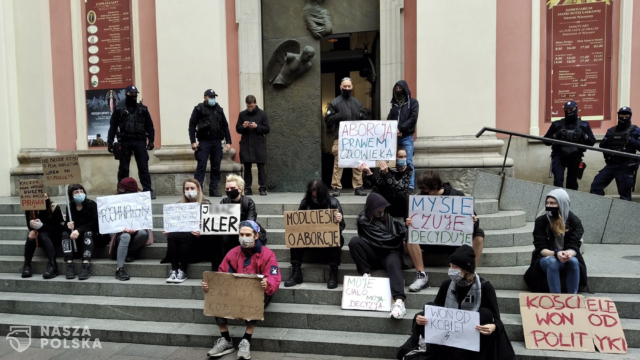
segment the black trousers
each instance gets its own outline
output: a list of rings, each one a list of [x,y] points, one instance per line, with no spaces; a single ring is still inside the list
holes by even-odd
[[[24,251],[25,262],[29,263],[31,262],[37,247],[38,246],[42,247],[48,259],[49,258],[55,258],[56,256],[55,249],[52,240],[47,232],[38,232],[37,243],[36,245],[36,239],[31,239],[27,237],[25,245],[25,253]]]
[[[190,260],[191,250],[195,236],[190,233],[184,232],[178,233],[169,233],[167,237],[167,251],[166,258],[171,264],[171,269],[175,271],[181,270],[186,273],[187,271]]]
[[[373,247],[356,235],[348,244],[350,253],[356,265],[359,274],[369,273],[373,270],[385,269],[390,280],[391,291],[393,299],[400,299],[404,300],[406,297],[404,290],[404,275],[402,269],[403,262],[401,248],[397,251],[390,251]]]
[[[85,232],[79,232],[79,236],[75,240],[76,246],[78,250],[82,257],[82,260],[85,261],[91,260],[94,244],[93,234],[90,230]],[[72,240],[70,238],[71,230],[63,231],[62,238],[62,244],[64,255],[65,262],[72,261],[74,257],[73,250]]]
[[[576,175],[579,165],[582,160],[582,157],[577,157],[569,158],[556,155],[552,155],[551,163],[552,171],[554,178],[554,186],[559,187],[563,187],[564,182],[565,168],[566,170],[566,188],[569,189],[578,190],[578,183]]]
[[[217,190],[221,175],[221,162],[223,157],[222,142],[221,140],[201,140],[198,144],[198,149],[194,155],[197,162],[197,166],[194,174],[194,178],[199,181],[202,189],[204,189],[204,183],[208,161],[211,163],[210,172],[209,195],[213,194],[214,190]]]
[[[315,258],[326,260],[330,266],[339,266],[341,263],[341,256],[342,248],[344,245],[344,237],[340,233],[340,247],[320,248],[290,248],[290,255],[291,259],[290,261],[292,265],[296,264],[300,264],[303,262],[303,258],[306,251],[311,252]]]
[[[615,179],[620,197],[623,200],[632,201],[632,190],[635,180],[634,173],[638,166],[637,164],[626,161],[619,164],[608,164],[597,174],[592,183],[590,193],[604,196],[604,189]]]
[[[252,163],[244,163],[244,174],[245,188],[250,189],[252,185],[253,180],[252,173]],[[258,181],[260,188],[266,188],[266,174],[265,163],[256,163],[258,171]]]
[[[148,166],[149,156],[147,150],[146,140],[138,139],[140,140],[127,140],[122,143],[122,152],[119,164],[118,175],[118,183],[124,178],[129,177],[131,156],[133,155],[135,158],[138,170],[139,179],[144,191],[152,191],[152,184]]]

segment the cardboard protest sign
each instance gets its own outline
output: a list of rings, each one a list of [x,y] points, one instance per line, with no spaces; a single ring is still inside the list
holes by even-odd
[[[42,179],[32,179],[28,180],[19,180],[20,211],[37,210],[46,210],[46,203],[44,191],[44,184]]]
[[[208,283],[209,289],[205,294],[204,315],[232,319],[257,320],[264,320],[264,290],[261,285],[262,275],[237,274],[221,273],[207,271],[203,273],[203,281]]]
[[[370,168],[376,166],[376,161],[388,161],[396,159],[397,137],[397,121],[384,121],[374,120],[372,121],[344,121],[340,122],[339,133],[339,167],[344,168],[356,168],[361,164],[366,162]]]
[[[62,185],[80,183],[82,182],[81,172],[77,155],[60,155],[62,156],[45,157],[41,158],[45,184],[49,186],[56,185]]]
[[[334,214],[338,211],[334,209],[325,209],[321,210],[297,211],[285,211],[284,215],[286,246],[289,248],[295,248],[316,247],[320,248],[327,247],[336,247],[340,246],[340,238],[339,223],[334,222]]]
[[[526,349],[577,351],[584,352],[595,352],[593,336],[585,308],[586,303],[583,295],[571,294],[554,294],[520,293],[519,298]]]
[[[153,228],[152,208],[151,203],[150,192],[133,193],[101,197],[97,198],[98,215],[99,229],[101,234],[106,234],[122,232],[125,227],[134,230],[149,229]]]
[[[409,228],[409,243],[413,244],[428,245],[439,245],[460,246],[464,244],[471,245],[473,234],[473,197],[449,196],[428,196],[416,195],[410,197],[409,212],[409,216],[412,220],[412,224]]]
[[[427,320],[424,336],[425,343],[443,345],[467,350],[476,352],[480,352],[480,332],[474,328],[480,324],[479,312],[475,311],[468,311],[442,307],[425,305],[424,313]]]
[[[238,234],[239,228],[241,208],[241,204],[202,204],[202,224],[200,229],[201,235],[213,235]]]
[[[586,298],[586,309],[588,318],[594,338],[595,347],[602,353],[612,353],[625,354],[627,351],[627,344],[615,303],[609,298],[600,297]]]
[[[345,276],[343,284],[342,305],[342,309],[383,311],[388,313],[391,309],[391,305],[393,300],[391,296],[390,283],[389,278]]]
[[[165,232],[183,232],[200,231],[200,220],[201,214],[200,203],[178,203],[176,204],[167,204],[163,205],[163,224]]]

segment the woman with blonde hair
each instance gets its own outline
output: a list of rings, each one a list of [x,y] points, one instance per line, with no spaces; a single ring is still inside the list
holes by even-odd
[[[564,189],[555,189],[548,193],[545,203],[545,213],[536,219],[533,232],[533,242],[535,249],[533,253],[530,267],[524,275],[524,279],[532,292],[542,292],[561,293],[563,289],[569,294],[577,294],[580,285],[587,286],[587,272],[586,265],[580,251],[582,237],[584,230],[580,219],[570,211],[570,197]]]
[[[169,233],[163,232],[167,237],[167,252],[165,257],[160,263],[171,263],[171,270],[169,276],[166,281],[168,283],[181,283],[187,280],[187,272],[190,259],[191,249],[200,236],[200,231],[193,231],[189,232],[183,232]],[[182,198],[178,203],[191,203],[196,202],[202,204],[210,204],[210,201],[204,197],[200,184],[196,179],[191,178],[185,180],[183,184]]]

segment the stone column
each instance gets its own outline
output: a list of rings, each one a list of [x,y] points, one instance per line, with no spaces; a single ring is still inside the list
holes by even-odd
[[[476,168],[500,171],[496,167],[501,166],[503,159],[499,152],[504,142],[490,133],[478,139],[474,136],[483,126],[496,127],[496,0],[477,1],[449,0],[445,1],[418,1],[417,6],[417,33],[419,34],[417,48],[417,84],[421,111],[417,127],[418,138],[415,143],[414,162],[418,174],[423,169],[441,168],[445,179],[457,181],[457,185],[469,192]],[[508,160],[507,165],[512,167],[513,161]]]
[[[380,45],[381,49],[380,56],[380,87],[382,94],[381,98],[386,101],[380,101],[380,114],[386,114],[389,106],[386,99],[395,83],[404,78],[404,18],[403,14],[404,4],[404,0],[380,0]]]
[[[249,93],[257,97],[257,104],[260,108],[264,108],[262,68],[262,23],[261,0],[236,0],[236,21],[238,25],[238,45],[239,61],[240,83],[240,93],[241,97],[240,110],[244,109],[244,99]]]
[[[622,0],[619,2],[620,6],[620,27],[619,50],[618,97],[618,104],[615,110],[623,106],[630,106],[631,75],[631,63],[633,15],[633,7],[634,5],[632,0]]]

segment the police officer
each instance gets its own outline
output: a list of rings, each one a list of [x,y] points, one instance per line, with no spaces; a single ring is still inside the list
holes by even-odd
[[[604,195],[604,190],[615,178],[620,199],[632,201],[632,194],[631,190],[635,182],[635,173],[639,165],[638,160],[624,157],[603,154],[605,159],[606,165],[598,174],[595,178],[591,186],[591,193],[599,195]],[[631,124],[631,117],[632,113],[631,108],[626,106],[619,109],[618,114],[618,124],[610,128],[601,142],[599,146],[603,148],[635,154],[640,148],[640,128]]]
[[[218,186],[220,179],[220,167],[223,155],[222,146],[222,140],[226,140],[225,150],[228,152],[231,148],[231,138],[228,123],[222,108],[216,101],[217,94],[211,89],[207,89],[204,94],[204,101],[200,104],[194,107],[189,124],[189,133],[192,149],[195,153],[195,157],[197,161],[197,167],[194,176],[204,190],[204,184],[207,162],[210,157],[211,168],[209,188],[209,195],[215,197],[221,196],[218,190]]]
[[[591,146],[595,144],[595,138],[588,122],[582,121],[578,116],[578,104],[574,101],[567,101],[563,107],[566,116],[559,121],[553,122],[544,137],[580,144]],[[554,178],[554,186],[563,187],[565,168],[567,171],[567,175],[566,188],[578,191],[577,172],[585,151],[576,147],[545,143],[548,146],[552,146],[551,161],[551,165]]]
[[[111,116],[107,142],[108,150],[110,153],[114,153],[114,137],[117,136],[118,141],[121,146],[121,151],[119,157],[118,184],[123,179],[129,177],[129,171],[131,156],[134,155],[138,169],[138,175],[144,191],[151,191],[151,199],[155,199],[152,188],[152,184],[148,166],[149,156],[146,150],[153,150],[155,134],[153,123],[147,107],[142,104],[137,102],[138,90],[135,86],[130,85],[125,88],[126,96],[125,101],[120,101]]]

